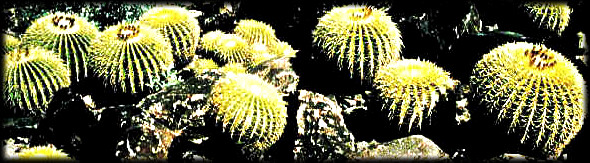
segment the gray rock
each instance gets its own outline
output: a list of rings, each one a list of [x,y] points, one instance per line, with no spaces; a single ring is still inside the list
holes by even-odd
[[[262,62],[262,63],[248,70],[248,73],[255,74],[261,77],[270,83],[278,88],[280,92],[286,95],[290,94],[295,92],[299,81],[299,77],[294,71],[290,62],[291,57],[281,57]]]
[[[297,133],[294,151],[296,161],[302,161],[306,162],[311,161],[337,161],[345,160],[355,149],[353,136],[347,129],[343,119],[342,110],[335,101],[331,100],[324,95],[304,90],[300,90],[300,94],[298,98],[300,103],[296,118],[297,120]]]
[[[122,140],[118,143],[116,155],[120,158],[133,160],[136,159],[163,159],[167,158],[168,152],[173,140],[184,132],[189,127],[200,127],[205,125],[205,121],[204,117],[205,113],[202,109],[205,104],[211,86],[221,75],[215,72],[201,74],[194,78],[190,78],[185,81],[167,86],[160,91],[150,95],[139,102],[135,107],[142,111],[139,115],[131,117],[131,121],[122,123],[130,123],[126,134]]]
[[[451,161],[449,155],[442,151],[434,142],[427,138],[421,135],[413,135],[411,136],[402,138],[382,143],[374,141],[368,142],[364,142],[366,141],[356,143],[356,153],[352,155],[349,161],[365,161],[388,160],[419,160],[423,161],[427,160],[438,161]]]

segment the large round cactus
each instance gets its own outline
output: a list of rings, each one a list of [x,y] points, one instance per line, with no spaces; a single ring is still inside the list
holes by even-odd
[[[89,55],[89,66],[98,76],[102,78],[119,92],[128,93],[136,93],[144,91],[149,91],[149,85],[161,80],[161,76],[170,66],[173,62],[173,57],[171,51],[171,47],[166,38],[161,35],[158,31],[147,26],[140,25],[136,23],[126,23],[125,22],[112,26],[102,32],[98,38],[91,43],[91,49]]]
[[[16,49],[4,55],[3,76],[3,100],[11,107],[17,108],[25,110],[25,114],[29,114],[36,115],[44,112],[54,92],[70,85],[70,72],[67,67],[59,57],[54,53],[41,47],[26,47],[21,49]]]
[[[198,41],[200,34],[200,27],[197,21],[187,9],[175,6],[163,6],[159,7],[155,7],[149,10],[139,18],[140,22],[153,28],[158,30],[169,39],[172,46],[172,52],[178,64],[185,64],[191,61],[195,54],[196,49],[198,45]]]
[[[224,133],[229,134],[236,143],[243,144],[246,150],[251,152],[262,151],[266,150],[277,141],[282,134],[286,124],[287,111],[286,104],[279,93],[277,88],[269,84],[262,79],[255,75],[242,73],[227,73],[225,77],[221,78],[217,83],[213,85],[209,101],[210,107],[215,114],[216,120],[218,125],[222,126]]]
[[[509,134],[517,136],[524,149],[533,151],[537,155],[552,157],[558,157],[565,147],[582,127],[584,115],[584,80],[574,65],[558,52],[547,48],[543,45],[524,42],[517,42],[502,45],[490,51],[476,64],[470,83],[476,98],[487,110],[483,112],[497,120],[495,122],[504,125]]]
[[[89,44],[92,39],[94,39],[99,32],[96,26],[90,23],[84,18],[74,14],[58,13],[53,13],[38,19],[28,28],[23,36],[23,42],[27,44],[33,44],[38,46],[42,46],[59,54],[62,59],[66,62],[71,72],[72,78],[71,76],[72,82],[77,82],[84,78],[88,75],[87,64],[87,56]]]
[[[360,77],[360,81],[371,81],[378,67],[400,59],[400,52],[403,45],[400,32],[397,28],[397,26],[383,10],[367,6],[345,6],[334,8],[319,19],[319,22],[313,32],[313,41],[316,46],[320,47],[321,51],[328,58],[336,61],[339,68],[350,71],[351,77],[356,76]]]
[[[436,112],[434,109],[436,103],[447,95],[447,90],[453,90],[456,82],[450,78],[449,73],[431,62],[408,59],[391,63],[380,68],[376,73],[374,83],[376,88],[380,93],[380,98],[384,103],[382,109],[388,113],[391,121],[398,124],[400,129],[405,127],[410,133],[416,126],[419,130],[425,122],[430,122],[432,115]]]

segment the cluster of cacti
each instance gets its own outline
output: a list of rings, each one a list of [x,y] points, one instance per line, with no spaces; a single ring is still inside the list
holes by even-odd
[[[201,48],[206,51],[213,52],[213,58],[220,60],[221,64],[238,62],[236,63],[242,63],[247,67],[252,67],[270,59],[283,56],[290,57],[294,57],[296,52],[288,43],[280,41],[276,36],[274,30],[271,26],[263,22],[248,19],[239,21],[234,29],[234,33],[230,34],[217,30],[206,33],[201,39]]]
[[[43,146],[37,146],[25,149],[23,149],[17,153],[16,152],[14,157],[8,157],[8,159],[21,160],[73,160],[67,154],[58,149],[54,146],[50,144],[51,145]]]
[[[42,46],[57,53],[66,63],[71,72],[72,77],[71,78],[72,82],[77,82],[88,76],[87,63],[87,55],[90,41],[96,37],[99,32],[96,26],[88,22],[85,18],[76,15],[57,12],[40,18],[34,21],[31,26],[27,28],[26,32],[22,35],[23,43],[28,44],[32,44],[38,46]]]
[[[515,42],[502,45],[492,50],[484,56],[476,65],[470,80],[471,87],[480,103],[486,110],[482,112],[496,119],[496,123],[504,126],[510,135],[518,136],[520,142],[523,147],[543,156],[555,158],[559,157],[564,148],[581,129],[585,113],[584,94],[584,82],[582,76],[571,62],[559,53],[547,48],[543,45],[524,42]]]
[[[220,79],[212,86],[211,95],[208,101],[209,104],[208,109],[212,110],[216,118],[217,125],[221,126],[223,133],[227,134],[238,144],[244,145],[244,150],[248,152],[265,151],[279,139],[283,133],[286,124],[287,112],[286,103],[282,98],[277,89],[256,75],[241,73],[236,74],[232,73],[228,73]]]
[[[556,32],[559,34],[568,26],[570,18],[570,13],[572,13],[572,9],[567,5],[567,1],[549,1],[545,2],[532,1],[526,2],[522,5],[529,14],[532,15],[533,21],[541,28]]]
[[[383,102],[382,109],[387,112],[392,123],[397,123],[400,129],[407,126],[408,133],[417,126],[419,130],[424,123],[424,121],[429,122],[435,110],[436,103],[447,95],[447,90],[453,90],[456,82],[450,78],[449,73],[431,62],[410,59],[390,63],[380,68],[376,73],[374,83],[376,88],[380,93],[380,97]]]
[[[62,59],[61,59],[53,52],[39,47],[30,46],[11,51],[4,55],[3,74],[3,99],[10,107],[19,108],[27,111],[27,114],[34,114],[44,113],[46,107],[54,92],[70,85],[70,72]]]
[[[175,6],[163,6],[151,8],[138,19],[143,25],[147,25],[155,29],[159,30],[162,34],[168,38],[172,47],[172,52],[177,64],[183,65],[191,61],[195,54],[198,44],[198,40],[200,36],[200,27],[197,21],[187,9]]]
[[[362,6],[352,5],[350,6],[335,7],[319,19],[319,21],[313,32],[313,43],[321,49],[322,54],[335,61],[340,69],[349,70],[351,78],[355,76],[360,77],[361,82],[372,80],[375,73],[379,67],[400,59],[400,52],[403,45],[401,38],[401,34],[396,25],[386,13],[383,9],[380,9],[369,6]]]
[[[105,80],[105,83],[110,84],[116,91],[126,93],[135,93],[149,91],[151,82],[160,80],[162,74],[168,70],[173,62],[173,56],[171,52],[171,45],[166,41],[168,40],[156,30],[150,27],[136,23],[131,23],[124,22],[109,27],[99,35],[99,37],[91,42],[89,54],[89,66],[97,75]]]
[[[19,39],[11,35],[6,34],[2,34],[2,39],[3,43],[1,51],[2,54],[6,54],[11,51],[15,49],[16,48],[21,44]]]

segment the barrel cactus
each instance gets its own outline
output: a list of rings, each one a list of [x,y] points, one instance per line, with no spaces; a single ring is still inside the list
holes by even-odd
[[[486,110],[482,112],[496,120],[495,123],[505,127],[509,135],[513,135],[519,139],[521,149],[529,150],[533,154],[553,158],[559,157],[564,148],[581,129],[585,113],[584,94],[584,81],[581,75],[573,64],[558,52],[548,48],[541,44],[536,44],[525,42],[516,42],[503,44],[487,53],[476,65],[470,79],[470,83],[476,98]]]
[[[67,67],[59,57],[54,53],[41,47],[26,47],[14,50],[4,55],[3,76],[3,100],[7,103],[9,107],[25,110],[25,114],[37,115],[43,113],[46,109],[49,102],[52,97],[53,93],[60,89],[70,85],[70,72]]]
[[[124,22],[117,25],[111,26],[101,33],[99,37],[91,42],[91,49],[89,53],[89,66],[97,75],[105,80],[105,83],[110,84],[116,91],[126,93],[136,93],[145,91],[149,91],[150,85],[157,81],[161,80],[163,72],[164,74],[173,62],[173,57],[171,51],[171,47],[166,38],[161,35],[157,30],[135,23],[130,23]]]
[[[42,46],[55,52],[66,62],[72,76],[71,78],[72,82],[77,82],[84,78],[88,75],[87,64],[88,59],[87,55],[90,42],[97,36],[99,32],[97,27],[86,20],[86,18],[80,17],[75,14],[68,14],[58,12],[40,18],[33,22],[27,29],[23,35],[23,42],[27,44],[33,44],[38,46]]]
[[[195,54],[196,49],[198,45],[198,41],[200,34],[200,27],[197,21],[187,9],[175,6],[161,6],[152,8],[145,13],[139,18],[140,22],[153,28],[158,30],[169,39],[172,46],[172,52],[177,63],[182,65],[191,61]]]
[[[37,146],[21,150],[20,152],[16,153],[16,155],[13,159],[24,160],[74,160],[68,156],[69,155],[56,148],[54,147],[56,146],[49,144],[51,145],[43,146]],[[10,156],[9,159],[11,159]]]
[[[218,69],[219,67],[213,60],[209,59],[205,59],[201,58],[202,59],[193,59],[184,69],[192,70],[198,73],[202,72],[202,71],[214,69]]]
[[[355,6],[349,6],[335,7],[319,19],[319,22],[313,31],[313,43],[320,48],[322,54],[327,56],[328,59],[335,60],[339,68],[350,71],[350,77],[359,76],[361,81],[371,81],[378,67],[400,59],[400,52],[403,45],[400,32],[397,28],[397,26],[385,12],[384,10],[368,6]]]
[[[416,128],[420,129],[425,122],[429,122],[432,116],[436,111],[434,108],[437,102],[447,95],[447,90],[453,90],[456,82],[448,75],[450,74],[431,62],[412,59],[408,59],[391,63],[380,68],[376,74],[374,83],[376,88],[380,93],[380,99],[384,102],[382,109],[388,113],[390,121],[398,124],[400,129],[405,127],[410,132]]]
[[[547,29],[551,31],[557,32],[559,34],[567,27],[569,23],[570,15],[573,10],[567,5],[567,1],[549,1],[545,2],[531,1],[523,4],[526,11],[532,16],[534,23],[538,24],[539,27],[543,29]]]
[[[212,58],[217,61],[221,64],[234,63],[243,63],[247,65],[251,64],[252,60],[252,53],[250,53],[250,47],[246,40],[235,34],[227,34],[213,31],[208,33],[203,36],[203,43],[204,50],[210,53]]]
[[[260,43],[261,43],[269,47],[273,47],[278,41],[277,37],[276,37],[274,29],[269,25],[263,22],[255,20],[249,19],[245,19],[247,20],[240,20],[234,30],[234,33],[240,36],[246,40],[249,44]]]
[[[228,73],[213,85],[209,102],[209,108],[213,110],[217,124],[223,128],[223,133],[227,134],[238,144],[243,145],[243,149],[247,156],[264,152],[280,138],[286,125],[287,110],[286,105],[278,91],[277,88],[267,83],[262,79],[255,75],[242,73]]]

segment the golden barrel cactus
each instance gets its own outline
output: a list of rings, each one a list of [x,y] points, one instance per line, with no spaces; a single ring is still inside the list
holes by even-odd
[[[539,155],[554,158],[559,157],[564,148],[581,129],[585,113],[584,94],[584,81],[581,75],[573,64],[561,54],[542,45],[524,42],[505,43],[490,51],[476,64],[470,79],[470,83],[476,98],[485,109],[484,113],[496,119],[495,123],[504,126],[509,135],[517,136],[523,149],[531,151],[535,155]]]
[[[407,59],[391,63],[380,68],[375,75],[374,84],[376,88],[380,93],[379,95],[383,103],[382,109],[388,113],[390,121],[398,124],[400,129],[407,127],[407,131],[410,132],[416,128],[420,129],[425,122],[430,122],[432,115],[436,112],[434,109],[438,101],[446,97],[448,90],[454,89],[456,82],[449,76],[450,74],[433,63],[427,61],[423,61],[412,59]]]
[[[313,43],[321,49],[323,55],[332,60],[336,61],[339,68],[350,71],[351,78],[354,76],[360,77],[360,81],[371,81],[375,73],[379,67],[400,59],[400,52],[403,45],[401,38],[401,34],[396,25],[386,13],[384,10],[368,6],[362,6],[353,5],[349,6],[335,7],[319,19],[319,22],[313,31]]]
[[[255,20],[249,19],[240,20],[234,30],[234,33],[240,36],[250,44],[261,43],[269,47],[273,47],[279,41],[276,36],[273,28],[269,25],[263,22]]]
[[[229,135],[238,144],[244,145],[246,151],[265,151],[280,138],[287,122],[287,112],[286,103],[279,93],[277,88],[255,75],[242,73],[228,73],[212,86],[211,96],[209,99],[209,109],[213,109],[217,124],[223,128],[223,132]]]
[[[139,18],[140,22],[144,25],[147,25],[159,31],[168,38],[172,47],[172,52],[178,64],[185,64],[191,61],[195,54],[198,44],[201,30],[198,22],[187,9],[176,6],[159,6],[150,9]]]
[[[104,79],[106,83],[114,87],[118,92],[129,93],[136,93],[145,91],[149,91],[149,85],[162,79],[161,75],[167,71],[173,62],[173,57],[171,51],[171,47],[166,38],[161,35],[157,30],[135,23],[128,23],[124,22],[117,25],[111,26],[100,34],[100,36],[91,43],[91,49],[89,55],[89,67],[100,77]]]
[[[13,50],[18,46],[21,44],[20,40],[17,38],[11,35],[6,34],[2,34],[2,39],[3,43],[2,48],[2,54],[5,54]]]
[[[16,49],[4,55],[3,74],[3,99],[10,107],[25,110],[25,114],[30,114],[34,115],[44,113],[50,100],[55,92],[59,89],[70,86],[70,72],[62,59],[61,59],[53,52],[40,47],[26,47]]]
[[[529,1],[531,2],[526,2],[522,5],[525,9],[532,17],[534,23],[538,24],[539,27],[543,29],[547,29],[555,32],[559,34],[568,26],[570,18],[570,14],[574,11],[567,5],[567,1],[548,1],[544,2],[534,1]]]
[[[69,69],[70,69],[72,82],[77,82],[84,78],[88,75],[87,65],[89,45],[91,41],[97,36],[99,32],[97,27],[84,18],[73,14],[59,13],[53,13],[38,19],[29,26],[22,37],[23,43],[36,45],[37,46],[42,46],[55,52],[66,62]]]

